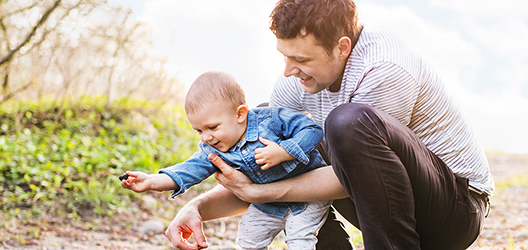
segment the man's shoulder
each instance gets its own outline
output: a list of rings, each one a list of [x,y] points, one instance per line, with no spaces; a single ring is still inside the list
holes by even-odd
[[[374,45],[379,44],[389,43],[397,41],[397,42],[401,42],[400,38],[394,33],[390,31],[384,30],[376,30],[365,28],[364,28],[360,35],[360,37],[358,43],[359,46],[370,46]]]
[[[353,51],[353,53],[350,57],[347,66],[349,74],[360,74],[367,71],[368,68],[376,67],[378,68],[382,65],[396,65],[402,68],[415,67],[419,68],[421,61],[421,56],[417,53],[395,34],[388,31],[382,31],[368,30],[369,29],[363,31],[357,44]]]
[[[408,48],[403,41],[395,34],[389,31],[382,31],[367,29],[365,28],[362,32],[358,41],[353,51],[362,57],[372,57],[380,59],[386,59],[386,57],[392,54],[399,53]]]

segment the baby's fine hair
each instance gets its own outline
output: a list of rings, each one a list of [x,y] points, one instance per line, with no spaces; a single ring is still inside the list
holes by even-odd
[[[245,94],[235,78],[229,73],[217,71],[207,71],[199,76],[192,84],[189,89],[185,99],[185,110],[187,114],[193,113],[206,105],[229,105],[225,108],[231,108],[235,110],[241,105],[245,105],[246,103]]]

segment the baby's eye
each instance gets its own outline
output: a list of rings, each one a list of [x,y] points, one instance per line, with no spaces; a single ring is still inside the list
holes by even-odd
[[[217,126],[213,126],[208,128],[211,130],[215,130],[219,127]]]
[[[198,134],[202,134],[202,131],[200,130],[195,130]]]

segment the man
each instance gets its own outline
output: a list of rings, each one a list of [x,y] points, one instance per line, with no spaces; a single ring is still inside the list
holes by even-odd
[[[167,230],[166,235],[178,249],[194,249],[183,241],[194,233],[199,246],[206,246],[200,222],[242,212],[247,208],[247,202],[256,203],[279,201],[312,201],[334,199],[334,207],[349,221],[362,231],[365,249],[465,249],[474,242],[481,230],[489,198],[492,194],[494,185],[484,153],[476,141],[475,136],[446,92],[439,77],[423,59],[390,34],[370,31],[358,23],[355,5],[351,0],[284,0],[277,4],[272,14],[271,28],[277,38],[277,48],[284,56],[286,64],[283,76],[277,81],[270,100],[270,106],[281,106],[299,112],[308,112],[325,130],[325,151],[332,166],[321,168],[291,179],[264,185],[253,184],[213,155],[208,158],[223,172],[214,174],[221,185],[195,199],[180,211]],[[336,239],[331,239],[333,227],[322,226],[317,249],[346,249],[347,245]]]

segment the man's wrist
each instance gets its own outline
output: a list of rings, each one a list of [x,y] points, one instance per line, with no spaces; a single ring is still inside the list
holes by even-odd
[[[244,200],[247,202],[256,204],[260,204],[273,201],[273,198],[269,196],[269,193],[265,191],[268,185],[269,184],[260,184],[250,183],[244,188],[247,200]]]
[[[196,210],[199,214],[199,210],[200,211],[203,204],[203,195],[201,195],[197,197],[188,202],[185,206],[189,208],[192,208],[195,212]]]

